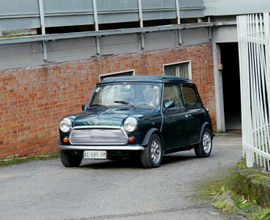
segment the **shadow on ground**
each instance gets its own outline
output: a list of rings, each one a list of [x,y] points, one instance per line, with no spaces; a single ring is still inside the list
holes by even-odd
[[[96,161],[87,160],[83,161],[81,167],[85,168],[100,169],[107,169],[124,168],[128,168],[139,169],[143,168],[139,158],[124,158],[126,159],[118,160],[100,160],[102,161],[94,160]],[[161,166],[167,165],[169,164],[180,163],[198,158],[194,155],[184,155],[176,154],[172,154],[170,155],[165,155],[163,156]]]

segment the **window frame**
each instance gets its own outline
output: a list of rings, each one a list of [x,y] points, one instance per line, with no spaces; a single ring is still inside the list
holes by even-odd
[[[173,63],[163,64],[163,75],[167,75],[165,73],[165,67],[168,66],[172,66],[180,64],[188,63],[188,72],[189,78],[187,79],[192,80],[192,71],[191,64],[191,60],[187,60],[185,61],[177,62]]]
[[[156,108],[160,108],[161,104],[161,101],[163,101],[162,92],[162,84],[158,83],[154,83],[150,82],[151,83],[139,82],[129,82],[129,84],[145,85],[154,85],[159,87],[159,91],[160,90],[158,95],[159,101],[156,106],[137,106],[140,108],[146,108],[151,109]],[[95,98],[95,91],[97,88],[98,87],[102,87],[110,85],[124,85],[127,83],[125,82],[110,82],[98,86],[96,85],[93,90],[92,94],[88,102],[87,107],[88,108],[90,108],[93,103],[93,102]],[[125,106],[124,104],[120,104],[116,105],[106,105],[106,107],[110,107]]]
[[[104,77],[108,77],[112,76],[113,77],[115,75],[125,73],[132,72],[132,75],[130,76],[135,76],[136,74],[135,73],[135,69],[130,69],[132,70],[127,70],[115,72],[101,74],[100,73],[99,78],[100,83],[102,81],[101,78]]]
[[[172,108],[168,108],[170,109],[183,108],[185,107],[183,97],[182,90],[181,88],[182,84],[175,82],[167,82],[165,83],[164,83],[162,95],[162,109],[165,109],[164,96],[165,85],[174,85],[178,86],[179,90],[179,97],[182,102],[183,105],[181,106],[176,106]]]
[[[188,109],[193,108],[203,107],[203,104],[198,91],[196,86],[193,84],[188,84],[182,83],[181,85],[181,93],[184,104],[184,107]],[[186,105],[184,95],[182,87],[183,89],[183,87],[187,87],[192,88],[195,92],[195,94],[199,103],[201,104],[197,106],[187,107]]]

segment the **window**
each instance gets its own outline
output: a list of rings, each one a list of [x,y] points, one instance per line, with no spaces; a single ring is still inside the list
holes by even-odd
[[[118,76],[130,76],[135,75],[135,70],[130,70],[126,71],[119,72],[104,74],[100,75],[100,80],[101,82],[104,78]]]
[[[143,107],[157,107],[160,102],[160,86],[155,84],[148,84],[144,83],[138,84],[134,83],[128,84],[119,83],[121,84],[109,84],[100,86],[95,88],[95,92],[90,105],[103,105],[107,106],[120,105],[131,105]]]
[[[183,86],[182,89],[185,105],[185,107],[192,107],[199,106],[201,105],[200,101],[199,101],[195,91],[193,87],[191,87]]]
[[[170,84],[165,84],[164,89],[163,101],[163,105],[164,107],[166,102],[167,103],[171,101],[174,101],[175,105],[175,107],[183,107],[183,102],[181,98],[180,91],[180,89],[178,85]]]
[[[191,74],[191,70],[190,63],[189,61],[187,62],[178,63],[172,64],[164,65],[164,75],[178,76],[179,77],[186,78],[191,80],[192,79]]]

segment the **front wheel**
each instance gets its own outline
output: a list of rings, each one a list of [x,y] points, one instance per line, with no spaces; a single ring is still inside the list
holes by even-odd
[[[60,150],[60,157],[62,164],[66,167],[78,167],[80,165],[83,158],[83,156],[76,156],[69,153],[68,151],[64,150]]]
[[[195,148],[195,153],[197,157],[209,157],[211,153],[212,149],[212,138],[210,130],[208,128],[204,128],[202,135],[202,137],[201,141]]]
[[[144,151],[141,152],[141,159],[142,165],[146,168],[154,168],[159,167],[162,160],[162,143],[158,135],[154,134],[153,134],[150,139],[148,144],[144,150]]]

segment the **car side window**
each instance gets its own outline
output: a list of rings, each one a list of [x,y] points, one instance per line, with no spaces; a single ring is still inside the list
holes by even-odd
[[[199,101],[198,97],[194,88],[190,86],[183,86],[182,89],[183,96],[186,109],[187,108],[199,106],[201,106],[201,102]]]
[[[169,104],[167,103],[174,103],[174,104],[170,106],[175,107],[182,107],[184,106],[183,103],[181,96],[181,92],[180,87],[176,84],[165,84],[164,86],[163,103],[163,107],[167,107],[165,106]]]

